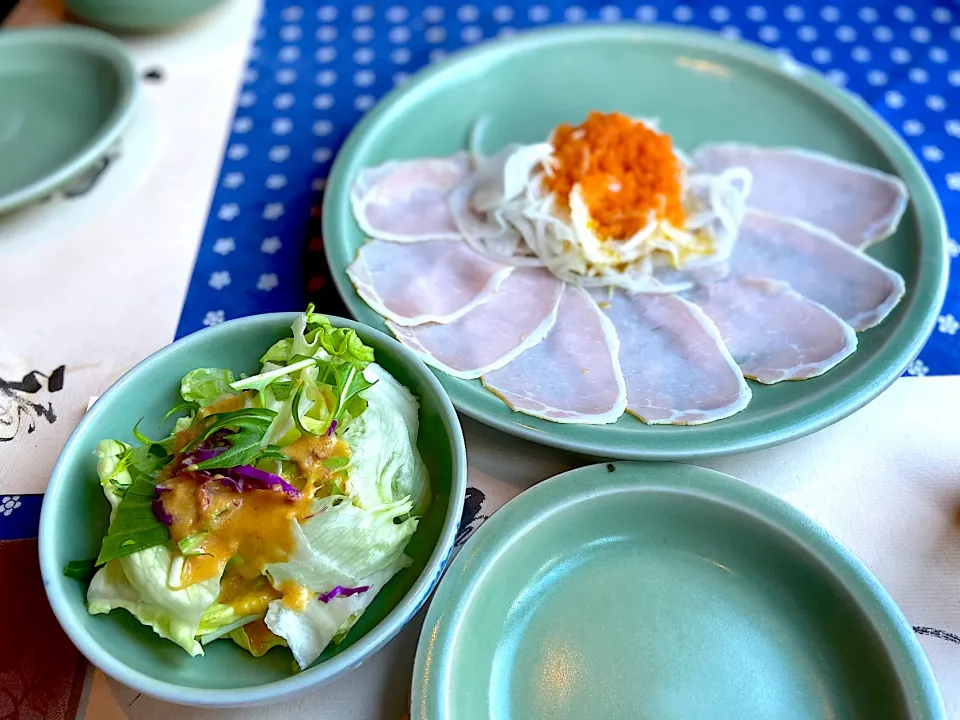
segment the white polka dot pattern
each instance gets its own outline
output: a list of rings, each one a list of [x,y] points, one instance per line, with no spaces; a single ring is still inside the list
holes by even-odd
[[[177,336],[234,317],[253,313],[302,308],[308,297],[337,312],[339,304],[328,284],[322,258],[318,206],[334,154],[358,119],[392,88],[408,81],[412,73],[466,46],[548,24],[655,22],[703,28],[730,39],[756,41],[780,53],[786,60],[817,68],[834,84],[861,96],[895,128],[921,159],[940,195],[954,234],[960,225],[960,13],[949,0],[912,3],[884,0],[854,4],[843,2],[698,0],[649,2],[602,0],[361,0],[349,3],[266,0],[244,74],[221,172]],[[936,374],[960,372],[960,345],[957,341],[960,287],[951,290],[936,332],[909,373]],[[960,244],[950,240],[951,258],[960,255]]]

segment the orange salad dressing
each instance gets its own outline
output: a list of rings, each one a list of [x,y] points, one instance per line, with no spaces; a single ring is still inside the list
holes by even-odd
[[[554,147],[555,164],[552,173],[542,176],[543,187],[554,194],[560,206],[569,210],[569,196],[575,185],[579,185],[591,219],[591,228],[600,239],[627,239],[646,226],[652,216],[681,228],[685,217],[682,201],[683,166],[674,154],[670,137],[622,114],[591,112],[585,122],[575,127],[563,123],[556,128],[551,141]]]
[[[304,520],[310,516],[312,500],[331,494],[333,473],[321,464],[328,458],[347,456],[348,450],[346,444],[335,438],[304,436],[283,450],[297,464],[302,478],[299,498],[291,499],[281,492],[263,489],[249,489],[239,493],[218,481],[185,470],[162,483],[167,489],[161,495],[164,510],[174,519],[169,529],[173,543],[199,533],[205,534],[201,545],[185,559],[180,582],[184,586],[222,575],[219,602],[232,606],[240,616],[264,613],[270,601],[282,598],[285,604],[293,609],[302,610],[312,596],[304,586],[286,582],[280,590],[274,589],[262,572],[267,565],[286,561],[295,547],[291,522]],[[221,401],[213,412],[225,412],[243,407],[243,399],[228,398],[229,402]],[[178,434],[177,444],[184,448],[199,432],[189,427],[180,434],[193,437],[182,441]],[[177,460],[170,467],[177,467]]]

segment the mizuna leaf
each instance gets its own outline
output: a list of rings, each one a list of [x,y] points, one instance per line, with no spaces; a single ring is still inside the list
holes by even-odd
[[[170,539],[169,532],[155,517],[152,505],[156,493],[154,480],[134,471],[132,481],[117,508],[116,514],[103,541],[96,563],[99,566],[111,560],[132,554],[144,549],[167,543]]]

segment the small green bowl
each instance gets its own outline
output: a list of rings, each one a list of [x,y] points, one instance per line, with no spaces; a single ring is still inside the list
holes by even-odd
[[[65,5],[74,16],[89,23],[109,29],[132,32],[150,32],[162,30],[175,26],[193,18],[224,1],[222,0],[66,0]]]
[[[120,378],[93,406],[70,437],[54,469],[42,506],[39,534],[40,565],[47,596],[61,626],[84,655],[107,674],[139,691],[170,702],[202,706],[234,706],[281,701],[339,676],[377,652],[416,614],[435,586],[453,548],[466,489],[466,455],[462,432],[453,406],[434,375],[413,354],[388,336],[355,322],[331,317],[333,325],[354,328],[363,341],[374,348],[377,361],[421,401],[419,449],[430,474],[434,500],[406,550],[414,563],[389,581],[342,643],[329,649],[307,670],[294,675],[292,655],[284,648],[273,649],[259,660],[229,641],[211,643],[204,657],[192,658],[171,642],[160,638],[124,610],[91,617],[85,607],[86,584],[61,574],[67,561],[95,556],[108,523],[109,507],[97,481],[94,449],[103,437],[132,441],[132,426],[143,416],[142,428],[156,428],[167,409],[178,402],[179,379],[196,367],[228,367],[236,374],[255,372],[264,349],[288,334],[295,313],[281,313],[248,317],[217,325],[189,336],[155,353]]]
[[[42,198],[80,175],[105,153],[129,123],[139,95],[139,87],[134,66],[122,43],[105,33],[87,28],[55,27],[33,30],[6,30],[0,33],[0,195],[0,214]]]

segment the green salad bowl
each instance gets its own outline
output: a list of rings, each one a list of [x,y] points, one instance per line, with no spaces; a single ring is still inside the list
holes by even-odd
[[[374,348],[376,361],[417,397],[421,406],[418,446],[431,478],[432,503],[406,549],[414,563],[390,580],[340,645],[331,645],[307,671],[294,673],[291,653],[278,647],[257,659],[230,641],[207,644],[204,656],[192,658],[174,643],[163,639],[122,609],[94,617],[88,614],[85,601],[87,583],[62,575],[68,561],[96,556],[109,520],[109,508],[97,478],[94,450],[101,439],[112,437],[133,443],[133,425],[142,417],[141,429],[156,428],[168,409],[179,401],[179,382],[184,374],[198,367],[228,367],[236,374],[257,372],[261,355],[276,341],[289,335],[295,312],[247,317],[216,325],[184,338],[148,357],[118,380],[85,415],[69,439],[55,467],[42,506],[39,536],[39,554],[44,587],[57,619],[81,652],[105,673],[136,690],[167,701],[198,706],[238,706],[281,701],[344,674],[378,651],[418,612],[435,586],[454,546],[466,489],[466,454],[461,428],[452,404],[435,377],[420,360],[394,340],[357,322],[330,317],[335,326],[354,328],[365,344]]]

